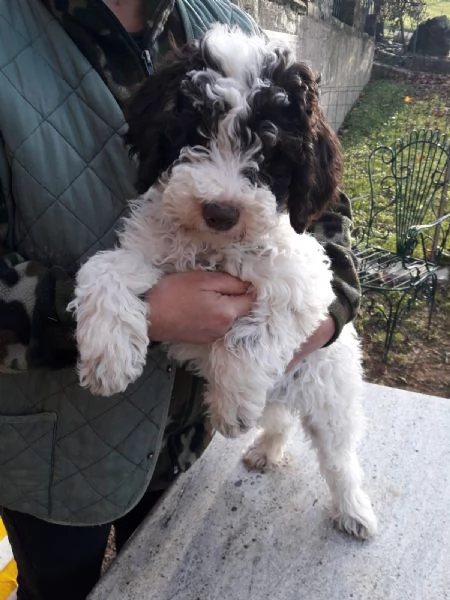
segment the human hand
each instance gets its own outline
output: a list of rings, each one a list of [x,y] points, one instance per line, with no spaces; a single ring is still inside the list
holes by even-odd
[[[225,273],[196,271],[165,275],[145,296],[150,308],[149,319],[149,336],[152,341],[196,343],[210,343],[224,336],[236,319],[249,313],[254,301],[250,284]]]
[[[329,342],[335,333],[336,327],[334,320],[329,314],[320,324],[319,326],[300,348],[294,355],[285,372],[290,372],[305,358],[314,351],[319,349]]]

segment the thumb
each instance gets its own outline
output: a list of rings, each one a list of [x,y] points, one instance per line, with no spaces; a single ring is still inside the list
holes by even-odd
[[[226,273],[211,273],[208,279],[208,289],[223,295],[232,296],[238,296],[247,294],[251,284],[248,283]]]
[[[231,296],[228,300],[232,309],[235,319],[248,314],[251,310],[253,306],[254,300],[253,296],[249,294],[240,294],[242,295]]]

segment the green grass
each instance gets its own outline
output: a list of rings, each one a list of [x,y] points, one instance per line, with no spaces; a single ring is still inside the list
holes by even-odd
[[[369,152],[380,144],[390,145],[397,139],[405,135],[412,129],[435,128],[450,132],[450,119],[448,99],[449,88],[443,89],[441,85],[413,85],[404,82],[387,80],[380,80],[369,83],[355,106],[348,116],[340,132],[341,141],[344,153],[344,174],[343,189],[353,198],[368,193],[367,163]]]
[[[427,9],[426,13],[428,18],[443,15],[447,15],[450,19],[450,0],[429,0],[427,3]]]
[[[397,139],[408,134],[412,129],[437,128],[450,134],[450,87],[443,78],[417,75],[414,83],[389,80],[379,80],[370,83],[348,116],[340,132],[344,156],[344,175],[343,188],[352,199],[369,193],[369,185],[367,167],[369,152],[381,144],[390,145]],[[436,382],[443,380],[441,374],[445,371],[450,351],[448,332],[450,328],[450,296],[444,291],[438,295],[438,304],[430,335],[427,339],[427,306],[422,302],[396,333],[388,367],[381,363],[385,323],[370,315],[364,303],[356,324],[363,340],[366,376],[369,381],[445,396],[445,386],[450,384],[449,376],[442,385]],[[365,222],[367,218],[367,198],[353,204],[355,224]]]

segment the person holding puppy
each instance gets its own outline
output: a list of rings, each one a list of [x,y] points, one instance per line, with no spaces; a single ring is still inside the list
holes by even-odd
[[[18,600],[82,600],[97,582],[111,525],[115,525],[117,549],[121,547],[174,479],[197,459],[213,437],[201,401],[202,383],[183,369],[174,369],[157,343],[151,345],[144,375],[123,393],[107,398],[95,397],[78,385],[73,320],[65,308],[72,298],[75,274],[81,262],[98,250],[111,248],[128,199],[134,196],[135,168],[122,141],[126,128],[123,105],[165,56],[173,38],[178,44],[201,35],[216,20],[256,33],[258,29],[250,17],[228,1],[117,0],[0,0],[0,248],[0,509],[18,566]],[[221,273],[195,272],[169,275],[151,290],[152,319],[151,340],[209,343],[223,336],[237,318],[250,312],[253,300],[247,283]],[[355,316],[359,302],[359,289],[350,246],[351,213],[344,194],[339,204],[319,218],[311,228],[324,245],[333,263],[335,299],[329,317],[294,357],[293,364],[316,349],[334,341],[344,324]]]

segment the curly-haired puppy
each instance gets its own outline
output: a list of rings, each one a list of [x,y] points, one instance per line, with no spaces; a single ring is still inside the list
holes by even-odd
[[[131,204],[131,212],[119,234],[120,248],[94,255],[78,272],[75,300],[71,304],[76,313],[80,382],[94,393],[107,395],[122,391],[141,374],[146,358],[151,308],[140,297],[166,273],[203,269],[227,272],[253,284],[258,299],[250,315],[239,319],[225,337],[209,345],[170,344],[167,349],[176,360],[188,364],[208,382],[205,400],[214,426],[226,436],[234,436],[258,423],[264,429],[244,460],[250,467],[263,469],[278,462],[296,413],[317,451],[321,469],[332,494],[334,518],[340,528],[363,539],[376,531],[376,520],[368,497],[361,487],[362,472],[354,449],[363,424],[360,402],[362,383],[359,346],[352,325],[347,325],[335,343],[312,354],[288,375],[284,372],[294,353],[317,328],[333,299],[330,264],[319,242],[304,232],[312,218],[336,199],[341,168],[340,147],[319,106],[317,81],[310,68],[296,61],[290,50],[269,45],[262,39],[216,26],[201,40],[176,51],[170,61],[147,80],[130,105],[128,143],[139,159],[138,190],[143,195]]]

